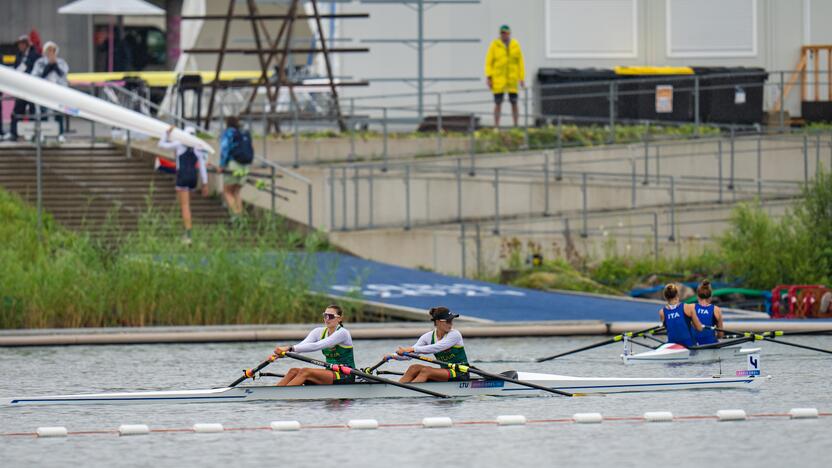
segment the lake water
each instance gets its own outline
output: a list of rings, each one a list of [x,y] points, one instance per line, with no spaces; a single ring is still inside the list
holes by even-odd
[[[756,419],[741,422],[691,421],[656,423],[606,421],[601,424],[538,424],[522,426],[465,425],[447,429],[385,428],[374,431],[352,431],[345,429],[306,429],[292,433],[258,431],[212,434],[170,433],[120,438],[116,435],[78,435],[58,439],[0,436],[0,463],[1,467],[36,466],[306,466],[424,467],[429,466],[668,466],[678,467],[727,466],[828,466],[832,447],[832,417],[814,420]],[[646,411],[671,411],[676,415],[714,415],[718,409],[743,409],[749,413],[782,413],[797,407],[814,407],[825,413],[832,410],[829,377],[832,373],[832,359],[829,355],[763,342],[763,372],[774,377],[758,391],[723,390],[620,394],[601,397],[482,398],[442,401],[420,398],[370,400],[116,406],[38,407],[0,408],[0,433],[31,432],[40,426],[66,426],[70,431],[114,429],[123,424],[146,424],[153,428],[189,428],[195,423],[221,423],[228,427],[268,426],[274,420],[296,420],[304,424],[343,424],[352,419],[376,418],[380,423],[417,423],[427,416],[448,416],[457,421],[492,420],[500,414],[523,414],[529,419],[567,418],[578,412],[599,412],[608,417],[639,416]],[[28,396],[67,393],[202,388],[226,385],[236,378],[242,368],[255,366],[273,349],[269,343],[156,345],[0,349],[0,396]],[[599,337],[466,339],[467,354],[484,369],[499,371],[511,369],[586,376],[706,376],[719,372],[718,364],[625,366],[617,359],[621,346],[613,345],[553,361],[535,364],[532,359],[599,341]],[[373,364],[400,341],[356,341],[356,358],[360,367]],[[789,338],[808,345],[832,349],[832,337],[815,336]],[[721,364],[725,374],[746,367],[742,358]],[[278,373],[295,364],[283,359],[266,369]],[[392,363],[386,369],[404,369],[405,363]],[[492,362],[502,360],[529,360],[521,363]]]

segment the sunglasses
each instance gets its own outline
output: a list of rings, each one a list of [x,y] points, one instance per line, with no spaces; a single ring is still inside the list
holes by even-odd
[[[328,313],[324,313],[322,314],[325,320],[334,320],[334,319],[339,316],[336,314]]]
[[[450,319],[441,319],[437,321],[441,321],[440,322],[452,323],[454,319],[452,318],[448,318]]]

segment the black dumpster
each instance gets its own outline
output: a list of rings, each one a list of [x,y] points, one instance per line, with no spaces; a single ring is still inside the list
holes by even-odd
[[[761,124],[763,120],[763,103],[765,82],[768,78],[768,73],[762,68],[740,67],[694,67],[695,74],[699,77],[700,97],[700,120],[705,123],[746,125]]]
[[[643,75],[622,75],[623,80],[619,83],[618,104],[620,108],[619,117],[623,119],[664,121],[675,122],[692,122],[694,114],[693,105],[693,78],[689,75],[668,75],[647,74]]]
[[[540,68],[537,75],[540,88],[540,105],[541,113],[545,116],[563,116],[574,117],[587,123],[599,123],[609,118],[609,81],[616,80],[616,75],[612,70],[602,69]]]

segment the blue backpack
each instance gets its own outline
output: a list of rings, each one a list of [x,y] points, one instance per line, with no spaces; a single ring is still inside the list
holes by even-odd
[[[251,134],[247,131],[242,131],[235,129],[232,132],[230,151],[231,158],[240,164],[246,165],[251,164],[254,158],[254,152],[251,139]]]

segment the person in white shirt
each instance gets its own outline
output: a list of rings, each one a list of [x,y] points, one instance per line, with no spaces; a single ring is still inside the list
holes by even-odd
[[[43,46],[43,55],[34,64],[31,73],[32,75],[63,86],[68,86],[67,76],[69,69],[67,62],[62,58],[58,57],[59,48],[55,42],[49,41]],[[59,131],[58,142],[64,142],[64,116],[60,113],[56,113],[55,118],[59,125]],[[41,114],[46,115],[50,110],[41,106]]]
[[[388,355],[389,359],[406,360],[411,358],[401,355],[405,353],[424,354],[433,354],[438,361],[454,364],[468,365],[468,359],[464,347],[462,334],[457,330],[453,328],[453,320],[460,315],[452,313],[447,307],[434,307],[428,312],[435,326],[435,329],[422,335],[412,347],[399,347],[395,354]],[[437,368],[419,364],[414,364],[409,367],[400,381],[404,383],[418,383],[432,381],[441,382],[470,380],[470,375],[466,372],[460,372],[455,369]]]
[[[197,188],[197,169],[202,183],[202,194],[205,198],[209,195],[207,173],[207,153],[203,150],[194,148],[175,141],[170,141],[170,135],[175,127],[171,126],[158,144],[162,149],[175,149],[176,159],[176,190],[185,232],[182,239],[183,243],[187,245],[191,244],[192,217],[190,207],[190,192]],[[193,126],[187,126],[184,132],[193,135],[197,132]]]
[[[342,325],[343,317],[343,311],[338,305],[328,305],[323,314],[324,326],[313,329],[303,341],[292,346],[286,347],[277,346],[274,351],[275,355],[279,357],[283,356],[285,352],[306,353],[321,350],[328,363],[348,367],[354,370],[355,366],[352,339],[348,330]],[[347,375],[339,371],[319,368],[291,368],[276,386],[294,386],[308,384],[324,385],[354,383],[355,377],[351,374]]]

